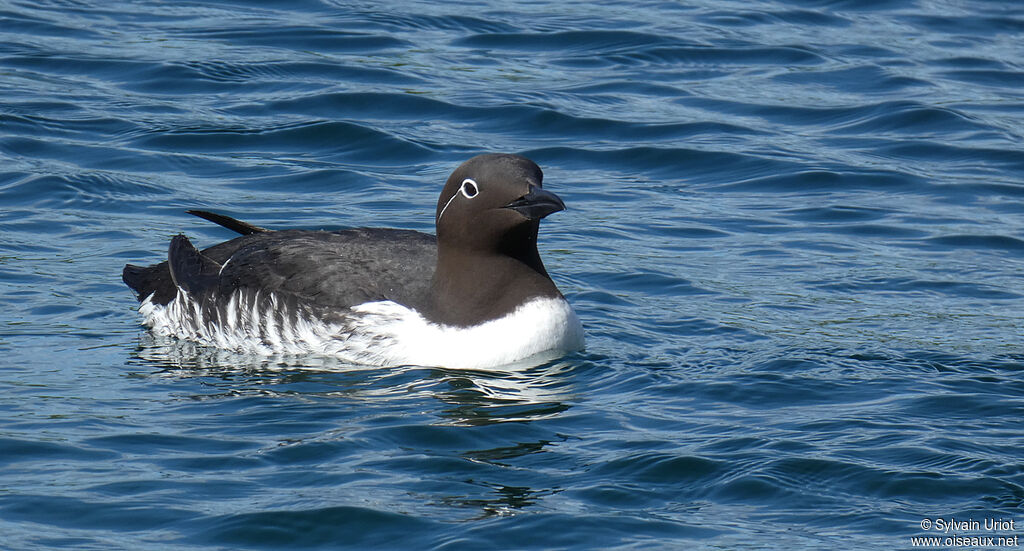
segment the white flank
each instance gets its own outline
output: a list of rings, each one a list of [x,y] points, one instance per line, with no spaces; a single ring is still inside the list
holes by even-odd
[[[286,306],[272,294],[234,292],[222,307],[200,304],[179,288],[176,298],[165,306],[152,303],[150,296],[139,305],[143,323],[159,335],[172,336],[222,348],[260,353],[321,354],[335,356],[345,362],[374,365],[419,365],[466,369],[496,367],[546,353],[575,351],[583,348],[584,339],[582,325],[570,305],[563,299],[538,298],[526,303],[507,316],[477,326],[462,328],[431,323],[413,310],[391,301],[365,303],[354,307],[336,322],[325,322],[296,307]]]

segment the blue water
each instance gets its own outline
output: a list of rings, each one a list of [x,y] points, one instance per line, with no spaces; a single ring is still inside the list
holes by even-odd
[[[922,528],[922,520],[1013,518],[1016,529],[956,533],[1010,537],[1024,531],[1024,383],[1024,6],[1015,1],[766,0],[674,2],[338,2],[332,1],[196,2],[0,1],[0,547],[6,549],[281,549],[285,548],[574,549],[903,549],[918,535],[952,535]],[[256,359],[153,338],[140,329],[133,296],[119,280],[122,264],[158,262],[179,230],[204,246],[230,238],[229,232],[182,212],[189,208],[214,209],[268,227],[390,226],[430,231],[438,188],[455,165],[484,150],[522,153],[536,160],[570,209],[545,220],[540,243],[545,262],[588,329],[587,351],[519,373],[461,372],[429,367],[347,370],[318,358]]]

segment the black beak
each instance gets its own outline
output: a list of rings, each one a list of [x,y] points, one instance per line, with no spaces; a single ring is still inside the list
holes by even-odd
[[[558,196],[535,185],[530,185],[528,193],[503,207],[514,210],[530,220],[539,220],[553,213],[560,211],[565,210],[565,204]]]

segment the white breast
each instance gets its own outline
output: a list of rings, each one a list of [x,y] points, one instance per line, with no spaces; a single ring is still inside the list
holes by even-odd
[[[459,369],[496,367],[539,355],[582,350],[584,341],[582,325],[570,305],[563,299],[540,298],[527,302],[505,317],[467,328],[452,327],[431,323],[414,311],[391,301],[369,302],[355,307],[338,321],[329,323],[285,305],[272,295],[235,292],[225,304],[218,306],[199,304],[179,289],[177,297],[166,306],[154,304],[148,297],[139,307],[145,324],[158,334],[174,336],[224,348],[261,353],[327,354],[351,363],[378,365],[410,365],[441,366]]]

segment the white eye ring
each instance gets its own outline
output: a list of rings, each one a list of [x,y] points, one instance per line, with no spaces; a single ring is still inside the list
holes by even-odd
[[[458,191],[466,198],[471,199],[478,195],[479,191],[478,184],[473,179],[467,178],[462,183]],[[436,218],[436,222],[439,222],[444,213],[457,196],[457,194],[453,194]]]
[[[460,191],[465,198],[471,199],[478,195],[479,191],[478,184],[472,179],[468,178],[463,181],[461,186]]]

